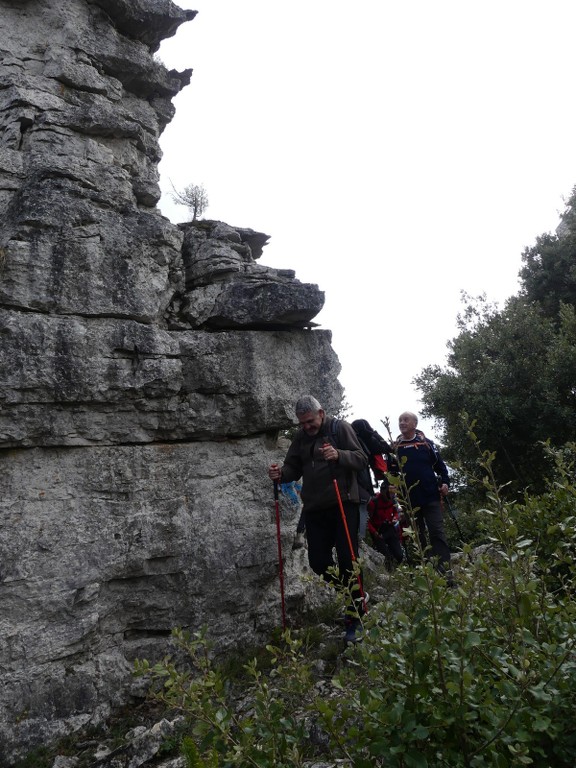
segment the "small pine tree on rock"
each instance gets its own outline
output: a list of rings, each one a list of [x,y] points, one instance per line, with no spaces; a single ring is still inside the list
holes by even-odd
[[[208,195],[205,189],[202,185],[188,184],[182,191],[178,191],[173,186],[174,192],[171,196],[174,201],[178,204],[187,207],[191,215],[191,220],[196,221],[202,215],[209,205]]]

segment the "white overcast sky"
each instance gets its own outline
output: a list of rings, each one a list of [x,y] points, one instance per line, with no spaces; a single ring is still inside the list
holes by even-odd
[[[174,222],[186,220],[187,211],[170,200],[171,182],[180,189],[190,183],[204,184],[211,202],[204,216],[271,235],[259,264],[294,269],[299,280],[318,284],[326,295],[325,307],[314,321],[333,331],[333,346],[343,367],[340,377],[355,418],[366,418],[384,435],[381,419],[390,416],[394,435],[401,410],[419,411],[418,393],[410,382],[426,365],[445,362],[446,342],[455,336],[461,290],[500,303],[517,291],[522,252],[538,235],[556,229],[564,201],[576,184],[576,2],[570,0],[313,0],[180,0],[179,6],[199,13],[160,47],[160,57],[169,68],[194,70],[191,83],[175,100],[176,115],[161,138],[161,211]],[[432,424],[420,422],[433,437]]]

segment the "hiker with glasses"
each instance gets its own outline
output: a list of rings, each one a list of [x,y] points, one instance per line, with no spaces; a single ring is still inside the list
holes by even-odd
[[[301,492],[308,548],[308,558],[311,569],[330,583],[335,583],[335,578],[331,570],[335,566],[332,551],[336,547],[339,575],[337,581],[351,596],[346,619],[346,642],[356,642],[361,625],[359,617],[364,613],[365,605],[361,575],[359,571],[355,574],[353,563],[358,557],[359,495],[357,473],[367,466],[367,459],[351,426],[347,422],[328,417],[316,398],[308,394],[297,401],[295,411],[300,427],[289,448],[281,468],[273,463],[267,472],[273,481],[285,483],[302,479]]]
[[[445,574],[448,585],[453,586],[453,578],[450,569],[450,551],[445,534],[441,498],[448,494],[449,488],[448,470],[435,443],[426,437],[422,431],[417,429],[418,418],[414,413],[406,411],[399,416],[399,425],[400,433],[395,442],[394,447],[400,472],[403,476],[408,496],[417,527],[420,543],[423,551],[427,549],[429,540],[432,557],[436,559],[439,572]]]

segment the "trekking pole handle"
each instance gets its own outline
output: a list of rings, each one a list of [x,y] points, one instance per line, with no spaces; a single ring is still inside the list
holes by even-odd
[[[323,457],[331,467],[337,461],[338,457],[338,451],[335,447],[329,440],[325,440],[322,446],[322,453]],[[327,458],[325,454],[326,448],[329,448],[335,455],[331,458]]]
[[[339,494],[336,477],[336,466],[337,462],[336,459],[327,459],[324,454],[324,448],[329,447],[335,448],[329,440],[325,439],[322,448],[322,454],[328,466],[330,477],[335,486]]]
[[[277,480],[273,480],[274,492],[274,497],[277,502],[279,499],[279,481]],[[275,469],[278,468],[278,464],[274,463],[270,466]]]

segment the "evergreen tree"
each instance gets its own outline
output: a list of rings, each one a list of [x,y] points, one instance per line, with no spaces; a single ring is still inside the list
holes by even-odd
[[[522,294],[527,301],[536,301],[548,317],[558,319],[560,312],[560,302],[576,306],[576,186],[568,200],[559,226],[554,234],[546,233],[537,238],[535,245],[525,250],[522,256],[523,266],[519,274],[522,282]]]
[[[427,366],[414,381],[423,394],[424,415],[438,420],[443,430],[444,454],[448,460],[458,460],[472,475],[475,470],[475,458],[462,429],[462,411],[476,422],[475,431],[482,443],[496,452],[494,470],[499,483],[510,483],[510,492],[518,492],[529,486],[537,488],[543,473],[545,460],[542,442],[548,440],[558,446],[573,438],[576,427],[576,187],[556,233],[539,236],[534,247],[526,250],[523,256],[524,265],[520,274],[522,284],[520,294],[509,299],[502,310],[487,303],[485,297],[470,301],[458,319],[459,335],[449,343],[448,366]]]

